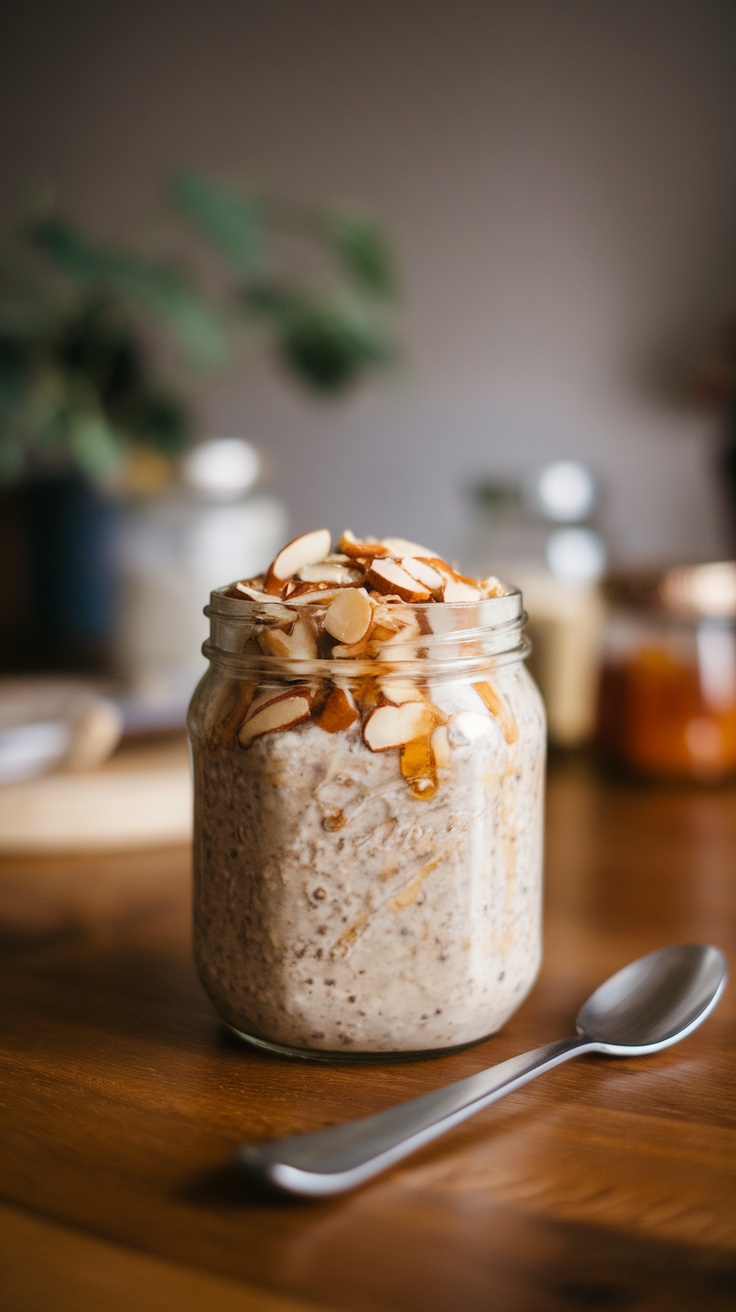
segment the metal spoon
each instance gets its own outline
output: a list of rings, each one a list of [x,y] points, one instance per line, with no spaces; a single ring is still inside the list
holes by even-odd
[[[250,1173],[287,1193],[316,1197],[342,1193],[364,1182],[474,1114],[544,1072],[573,1057],[592,1052],[616,1056],[634,1056],[657,1052],[681,1040],[701,1023],[717,1003],[728,977],[725,956],[713,946],[690,944],[664,948],[632,962],[601,985],[581,1008],[576,1021],[577,1036],[546,1045],[379,1113],[329,1129],[240,1148],[238,1156]]]

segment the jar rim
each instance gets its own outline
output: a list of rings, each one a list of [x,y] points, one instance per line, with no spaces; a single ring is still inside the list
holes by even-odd
[[[262,601],[228,596],[224,588],[214,590],[204,613],[210,618],[210,638],[203,646],[204,655],[237,671],[250,670],[299,679],[308,675],[357,677],[372,672],[390,677],[394,671],[403,676],[431,668],[433,678],[446,672],[448,676],[475,669],[492,659],[496,663],[525,658],[531,646],[522,631],[527,618],[520,589],[511,587],[503,596],[453,603],[391,603],[391,613],[420,623],[420,630],[401,640],[394,638],[378,645],[379,656],[339,659],[330,657],[302,659],[288,658],[245,650],[245,645],[260,620],[266,624],[280,618],[291,622],[303,613],[319,617],[332,600],[288,603],[277,598]]]

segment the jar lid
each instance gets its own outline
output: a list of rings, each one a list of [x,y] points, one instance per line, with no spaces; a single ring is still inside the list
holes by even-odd
[[[626,571],[610,574],[604,581],[604,591],[608,601],[625,608],[692,620],[705,619],[736,620],[736,561],[721,561],[685,566],[677,566],[664,570]]]

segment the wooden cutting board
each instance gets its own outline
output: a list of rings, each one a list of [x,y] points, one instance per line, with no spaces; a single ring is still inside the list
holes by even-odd
[[[192,828],[192,792],[185,737],[176,735],[148,742],[123,744],[107,764],[92,772],[80,773],[58,773],[19,783],[0,786],[0,853],[63,852],[124,849],[175,844],[190,841]]]

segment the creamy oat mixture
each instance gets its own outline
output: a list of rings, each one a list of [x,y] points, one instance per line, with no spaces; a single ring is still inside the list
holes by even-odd
[[[226,596],[243,600],[239,662],[207,674],[194,699],[190,720],[195,771],[195,950],[202,981],[221,1015],[240,1032],[293,1048],[358,1053],[444,1049],[478,1039],[502,1026],[534,982],[540,961],[542,801],[545,733],[540,698],[519,657],[460,668],[463,656],[477,656],[478,641],[466,639],[485,601],[508,593],[496,580],[468,581],[426,550],[398,539],[362,543],[345,534],[335,554],[310,535],[287,547],[264,578],[232,586]],[[433,635],[458,626],[457,612],[468,615],[453,660],[440,669]],[[280,667],[280,678],[268,674],[269,657]]]

